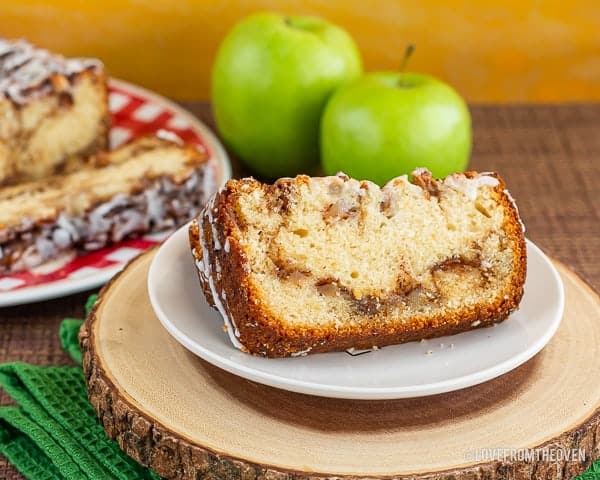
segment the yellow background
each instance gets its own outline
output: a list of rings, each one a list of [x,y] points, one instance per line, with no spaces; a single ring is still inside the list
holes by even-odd
[[[90,55],[103,59],[112,75],[137,83],[177,99],[207,99],[209,95],[209,71],[218,43],[236,20],[254,11],[273,10],[291,14],[314,14],[323,16],[347,29],[356,39],[368,70],[393,69],[397,67],[406,44],[413,41],[418,47],[408,69],[434,74],[450,83],[471,101],[547,101],[600,100],[600,0],[512,0],[500,1],[412,0],[358,0],[336,1],[314,0],[257,0],[212,2],[204,0],[111,0],[104,1],[66,0],[47,2],[39,0],[0,0],[0,36],[27,38],[38,44],[68,55]]]

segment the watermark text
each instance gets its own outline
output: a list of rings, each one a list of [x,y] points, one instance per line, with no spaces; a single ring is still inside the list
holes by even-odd
[[[553,463],[557,462],[574,461],[581,462],[586,460],[585,449],[576,449],[554,448],[549,447],[545,448],[530,449],[514,448],[486,448],[474,449],[466,451],[463,460],[480,462],[483,461],[508,461],[531,462],[548,462]]]

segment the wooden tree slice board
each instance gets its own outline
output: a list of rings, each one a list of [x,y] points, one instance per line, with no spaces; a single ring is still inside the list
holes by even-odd
[[[600,298],[565,266],[557,265],[565,285],[566,309],[559,331],[543,351],[521,367],[492,381],[463,390],[430,397],[389,401],[352,401],[306,396],[256,384],[219,370],[191,354],[168,335],[154,315],[146,291],[146,277],[154,252],[149,252],[136,259],[104,289],[80,336],[90,400],[109,436],[116,439],[128,454],[166,478],[264,480],[407,478],[422,479],[569,478],[585,469],[600,453]],[[480,449],[529,448],[546,446],[548,454],[526,459],[511,457],[492,460],[469,457]],[[566,461],[557,457],[558,448],[583,450],[586,458]]]

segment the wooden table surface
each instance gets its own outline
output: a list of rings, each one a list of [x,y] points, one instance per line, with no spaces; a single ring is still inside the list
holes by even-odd
[[[600,161],[600,104],[568,104],[564,105],[472,105],[474,141],[471,169],[500,172],[518,204],[527,230],[526,235],[548,254],[564,263],[580,275],[596,290],[600,290]],[[60,348],[57,334],[59,322],[65,317],[82,317],[84,301],[91,291],[36,304],[0,309],[0,362],[19,360],[39,364],[70,364],[70,359]],[[209,105],[202,103],[189,103],[183,105],[211,126],[212,120]],[[22,478],[4,459],[0,459],[0,480]],[[241,176],[247,172],[234,161],[234,175]],[[10,404],[10,400],[3,392],[0,396],[0,404]]]

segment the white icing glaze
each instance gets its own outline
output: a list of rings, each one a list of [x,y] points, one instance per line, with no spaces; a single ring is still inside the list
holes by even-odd
[[[209,198],[213,191],[215,184],[217,164],[211,159],[208,162],[205,169],[203,178],[202,183],[202,188],[204,193],[203,204],[207,203]]]
[[[181,146],[185,145],[184,144],[183,140],[175,133],[174,132],[163,129],[159,129],[155,134],[157,138],[171,142],[172,142]]]
[[[240,333],[232,318],[228,314],[216,289],[212,275],[208,250],[204,240],[203,215],[198,219],[199,233],[199,240],[202,250],[202,260],[196,262],[197,267],[203,276],[204,281],[208,284],[215,306],[223,319],[228,336],[234,347],[244,351],[244,348],[238,339],[240,335]],[[204,212],[210,221],[209,215],[214,203],[214,196],[206,206]],[[214,231],[210,234],[214,234]]]
[[[19,227],[12,229],[5,229],[0,232],[0,242],[3,254],[12,260],[7,268],[0,264],[0,273],[34,267],[56,257],[64,250],[93,250],[121,240],[133,234],[161,231],[182,223],[198,213],[198,201],[205,196],[197,187],[199,171],[194,171],[186,182],[177,186],[167,178],[159,178],[142,193],[133,195],[119,194],[91,210],[77,216],[70,216],[63,210],[54,222],[44,223],[35,229],[31,219],[23,218]],[[196,177],[195,181],[190,181],[192,177]],[[214,191],[215,185],[209,190]]]
[[[487,186],[492,187],[499,185],[499,180],[494,177],[486,175],[479,175],[473,178],[468,178],[461,174],[455,174],[447,176],[443,181],[443,184],[447,186],[463,193],[471,200],[475,200],[477,197],[479,188]]]
[[[407,188],[412,194],[420,196],[424,196],[424,190],[420,187],[410,182],[406,174],[395,178],[387,182],[382,189],[382,192],[395,192],[394,186],[401,184]]]
[[[67,230],[58,228],[52,232],[52,239],[55,244],[61,249],[67,248],[71,243],[71,236]]]
[[[425,193],[422,188],[410,182],[407,175],[402,175],[391,180],[384,185],[381,189],[381,202],[386,206],[387,214],[392,217],[398,213],[399,209],[399,197],[398,186],[402,185],[411,195],[416,196],[423,197]]]
[[[209,276],[208,281],[209,287],[211,291],[215,305],[217,309],[223,318],[225,323],[226,330],[230,339],[230,340],[235,347],[243,351],[243,346],[238,339],[239,335],[239,331],[234,327],[233,323],[229,318],[226,311],[216,290],[212,276]]]
[[[147,204],[147,213],[150,221],[155,223],[159,223],[164,217],[164,205],[158,191],[155,189],[145,190],[144,194]]]
[[[354,347],[344,350],[349,354],[354,356],[362,354],[373,351],[378,349],[378,347],[374,346],[372,348],[366,349],[358,349]]]
[[[312,350],[312,347],[308,347],[307,349],[300,351],[292,353],[291,354],[290,356],[292,357],[296,357],[305,356]]]
[[[118,215],[117,221],[113,224],[112,235],[112,242],[118,242],[129,235],[135,232],[144,231],[148,230],[147,218],[147,214],[134,209],[129,210],[125,210]]]
[[[0,56],[2,56],[10,52],[13,48],[13,44],[10,42],[6,40],[0,39]]]
[[[196,260],[196,265],[198,270],[203,274],[205,268],[203,260],[202,259],[200,260]]]
[[[202,254],[201,267],[200,271],[203,276],[203,279],[208,282],[208,279],[210,271],[210,266],[208,256],[208,250],[205,244],[204,237],[204,232],[203,227],[202,216],[198,219],[199,235],[199,240],[202,250]]]
[[[43,49],[37,49],[24,40],[12,41],[0,39],[0,92],[17,104],[23,104],[51,91],[55,88],[48,80],[54,75],[62,75],[68,79],[73,75],[89,69],[100,70],[104,67],[99,60],[93,59],[74,58],[68,59]],[[70,86],[69,82],[59,87],[62,92]]]
[[[351,178],[339,171],[335,176],[315,177],[309,177],[309,187],[316,192],[321,192],[335,197],[351,195],[360,197],[364,197],[367,191],[380,188],[375,184],[369,180],[360,181]]]
[[[504,192],[507,197],[508,197],[512,204],[515,209],[517,216],[517,218],[521,226],[523,233],[527,232],[526,231],[526,228],[521,218],[518,207],[516,203],[509,190],[505,188]]]
[[[229,238],[227,237],[224,244],[224,251],[227,253],[231,252],[230,251],[230,245]]]
[[[215,194],[209,201],[206,209],[207,217],[211,226],[213,242],[214,249],[217,251],[221,249],[221,245],[218,236],[214,222],[213,214],[214,204],[216,198]]]
[[[427,169],[423,167],[418,167],[412,171],[412,175],[415,176],[417,176],[425,174],[431,174],[431,172]]]
[[[53,242],[49,239],[42,237],[38,237],[35,243],[35,247],[37,250],[38,254],[42,256],[42,258],[47,258],[51,256],[53,252],[55,247]]]
[[[62,230],[68,233],[69,236],[72,241],[77,241],[80,237],[79,231],[73,223],[71,219],[63,212],[59,216],[57,220],[57,226]]]

